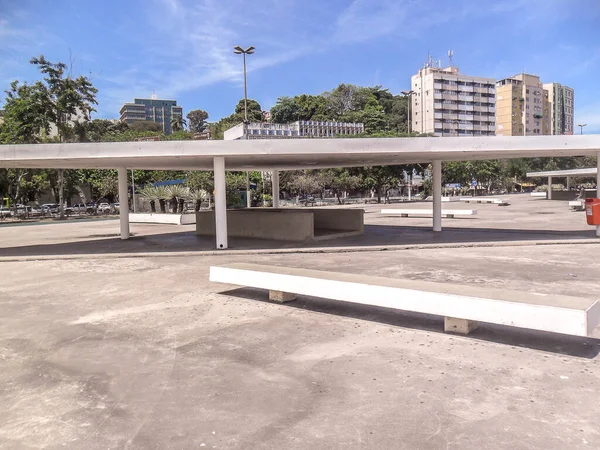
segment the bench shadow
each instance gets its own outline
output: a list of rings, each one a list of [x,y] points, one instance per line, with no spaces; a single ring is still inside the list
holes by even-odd
[[[465,338],[496,343],[510,346],[530,349],[557,354],[588,359],[594,359],[600,352],[600,340],[533,330],[512,327],[486,323],[480,323],[479,328],[467,336],[457,335]],[[345,317],[379,323],[396,327],[414,329],[435,333],[448,334],[443,331],[444,321],[442,316],[438,316],[360,304],[337,301],[314,297],[299,296],[296,300],[283,304],[288,307],[326,314]],[[220,292],[219,294],[233,297],[281,305],[268,299],[268,291],[254,288],[243,287]]]

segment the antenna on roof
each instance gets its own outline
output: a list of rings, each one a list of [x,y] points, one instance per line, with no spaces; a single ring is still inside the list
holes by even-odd
[[[448,50],[449,66],[452,67],[453,67],[453,58],[454,54],[453,50]]]
[[[157,96],[154,90],[153,91],[151,98],[154,99],[152,100],[157,99]]]

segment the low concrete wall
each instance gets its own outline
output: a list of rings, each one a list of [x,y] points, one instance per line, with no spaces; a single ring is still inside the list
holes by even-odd
[[[196,214],[180,214],[158,213],[129,213],[129,219],[130,223],[150,223],[165,224],[184,225],[196,223]]]
[[[356,209],[279,208],[250,208],[252,209],[227,210],[228,235],[232,237],[242,237],[301,242],[328,239],[348,235],[356,235],[364,233],[364,209]],[[215,218],[214,211],[201,211],[196,214],[196,235],[215,236]]]
[[[228,235],[232,237],[239,237],[256,238],[289,241],[310,241],[314,239],[314,216],[311,210],[279,209],[255,208],[257,209],[227,210],[227,217]],[[215,218],[214,211],[201,211],[196,214],[196,234],[215,236]]]
[[[364,232],[364,210],[360,208],[353,209],[314,209],[310,210],[314,213],[314,225],[315,229],[350,231],[354,231],[362,233]]]
[[[552,194],[552,200],[566,201],[570,201],[574,200],[578,197],[579,193],[578,191],[554,191],[553,189]]]

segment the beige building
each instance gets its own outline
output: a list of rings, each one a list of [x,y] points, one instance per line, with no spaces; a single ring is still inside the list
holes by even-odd
[[[551,112],[548,91],[544,87],[538,76],[523,73],[505,79],[499,80],[496,84],[496,135],[503,136],[513,136],[546,135],[551,134]]]
[[[548,93],[548,98],[551,115],[551,128],[550,133],[554,135],[572,135],[574,131],[574,91],[571,87],[564,86],[558,83],[546,83],[542,85]]]
[[[411,78],[412,99],[411,104],[411,130],[420,133],[431,133],[437,136],[475,136],[482,135],[487,136],[495,134],[495,79],[469,76],[460,73],[457,67],[440,68],[434,66],[431,61],[427,65]]]

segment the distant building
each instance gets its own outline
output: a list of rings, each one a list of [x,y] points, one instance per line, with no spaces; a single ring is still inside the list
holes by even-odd
[[[497,114],[496,119],[496,134],[503,136],[526,136],[547,135],[551,134],[551,112],[548,93],[538,76],[522,73],[511,77],[500,80],[496,83],[497,100],[496,105]]]
[[[457,67],[440,68],[440,63],[435,62],[430,59],[423,68],[411,78],[411,131],[422,133],[431,133],[437,136],[487,136],[495,134],[495,111],[496,95],[495,80],[491,78],[475,77],[461,74]]]
[[[5,111],[4,109],[0,109],[0,123],[1,125],[4,121],[4,117]]]
[[[130,124],[141,121],[148,121],[158,123],[162,128],[163,133],[167,134],[171,134],[171,119],[177,117],[183,117],[182,107],[177,105],[176,100],[166,100],[158,99],[154,96],[150,99],[143,99],[135,98],[133,103],[125,103],[120,110],[120,120],[128,124]]]
[[[255,139],[285,139],[308,138],[327,138],[348,135],[355,135],[364,133],[364,124],[360,123],[352,123],[321,121],[297,121],[289,124],[259,123],[252,122],[245,125],[241,123],[225,131],[224,136],[224,140]]]
[[[550,134],[557,135],[572,135],[574,132],[574,89],[557,83],[544,83],[543,88],[548,91],[548,100],[551,114],[550,121]]]

